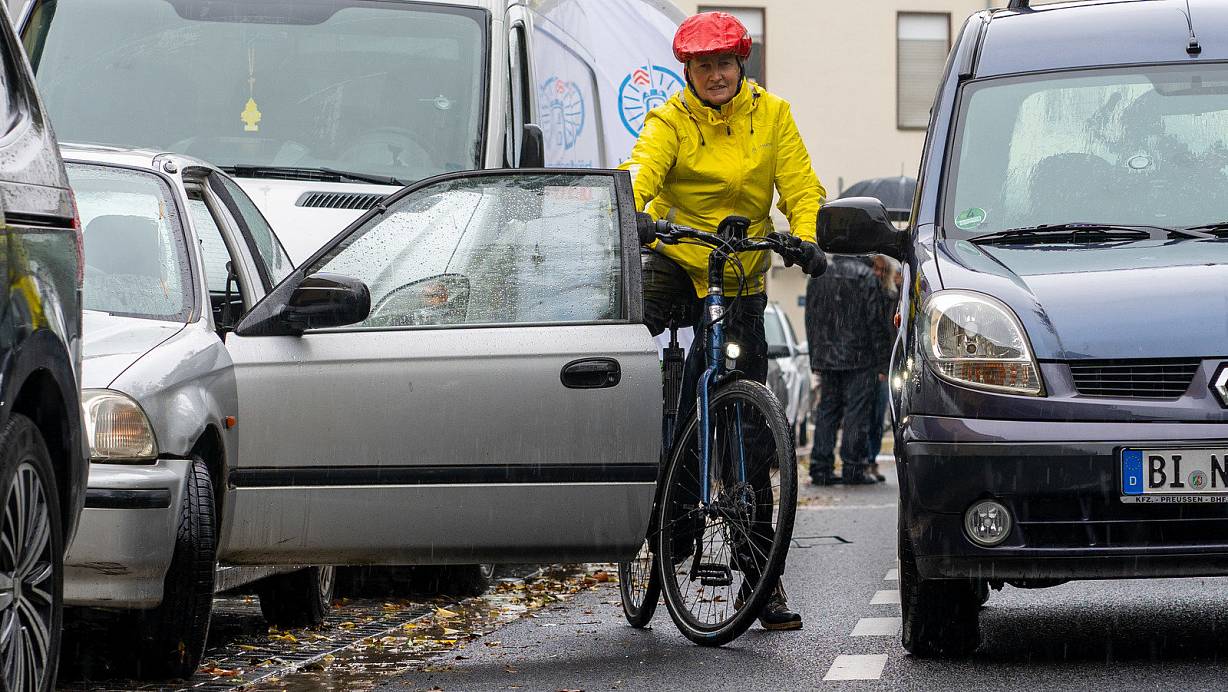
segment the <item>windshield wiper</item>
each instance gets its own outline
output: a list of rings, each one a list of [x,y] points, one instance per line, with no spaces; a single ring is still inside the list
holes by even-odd
[[[1170,236],[1174,235],[1189,238],[1206,238],[1214,236],[1194,230],[1149,225],[1114,224],[1102,223],[1067,223],[1063,224],[1045,224],[1036,226],[1010,229],[969,238],[970,242],[982,244],[1023,244],[1053,242],[1075,242],[1081,240],[1096,242],[1120,240],[1154,239],[1161,233]]]
[[[229,166],[220,166],[222,170],[232,175],[243,177],[261,177],[314,180],[337,182],[347,180],[386,185],[404,186],[406,184],[395,177],[341,170],[327,167],[300,167],[237,164]]]

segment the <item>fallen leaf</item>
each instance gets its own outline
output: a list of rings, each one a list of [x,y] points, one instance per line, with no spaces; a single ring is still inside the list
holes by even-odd
[[[455,612],[448,610],[444,608],[437,608],[435,612],[436,616],[442,619],[454,618],[459,616],[459,614]]]
[[[505,672],[510,673],[518,673],[518,670],[509,665],[505,665],[504,670]]]

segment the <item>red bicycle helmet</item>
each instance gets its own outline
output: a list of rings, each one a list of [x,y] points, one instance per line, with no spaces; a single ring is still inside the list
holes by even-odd
[[[678,62],[685,63],[698,56],[732,53],[744,61],[751,53],[752,40],[745,26],[734,16],[726,12],[713,11],[691,15],[678,28],[673,41],[673,53]]]

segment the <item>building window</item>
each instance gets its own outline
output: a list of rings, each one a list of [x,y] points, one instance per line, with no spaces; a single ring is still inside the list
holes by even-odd
[[[940,81],[950,46],[950,13],[899,13],[897,23],[897,124],[899,129],[924,129],[928,126],[929,113],[936,89]]]
[[[765,11],[761,8],[731,7],[702,5],[698,7],[698,12],[717,11],[729,13],[738,19],[746,28],[752,39],[752,49],[749,57],[745,64],[746,75],[760,85],[766,87],[765,78]]]

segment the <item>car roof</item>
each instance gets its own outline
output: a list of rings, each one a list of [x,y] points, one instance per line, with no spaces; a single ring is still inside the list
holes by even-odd
[[[1179,0],[1098,0],[1087,2],[1066,2],[1036,6],[1029,10],[998,10],[981,13],[981,21],[986,21],[975,71],[976,78],[1018,73],[1128,64],[1183,63],[1228,60],[1228,4],[1220,0],[1187,0]],[[1190,38],[1189,16],[1202,53],[1193,56],[1187,52]]]
[[[220,172],[216,166],[205,161],[187,156],[150,149],[119,147],[103,145],[68,143],[60,143],[61,157],[68,162],[96,163],[117,165],[176,173],[191,168],[205,168]],[[169,162],[171,169],[166,167]]]

